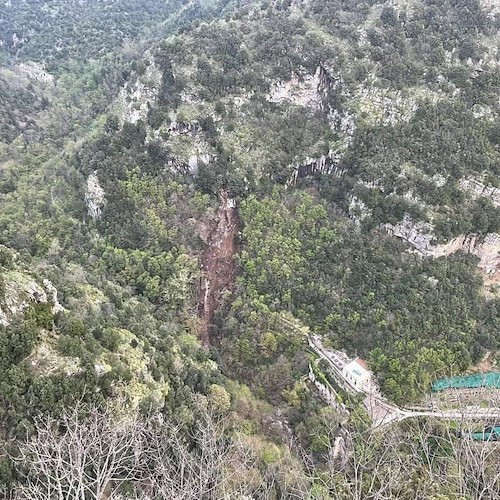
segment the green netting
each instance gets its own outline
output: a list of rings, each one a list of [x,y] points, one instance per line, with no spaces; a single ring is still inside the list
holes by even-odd
[[[485,429],[484,432],[475,432],[470,434],[469,437],[474,440],[479,441],[495,441],[500,440],[500,426],[496,426],[498,427],[493,427]]]
[[[447,389],[454,388],[458,389],[469,388],[477,388],[481,387],[498,388],[500,389],[500,372],[490,372],[490,373],[451,377],[449,378],[440,379],[433,383],[432,388],[432,392],[438,392]]]

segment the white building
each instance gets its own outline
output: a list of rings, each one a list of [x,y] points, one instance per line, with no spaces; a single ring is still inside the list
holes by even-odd
[[[345,365],[342,369],[342,374],[345,379],[351,386],[360,391],[369,392],[371,383],[371,372],[367,368],[366,362],[359,358]]]

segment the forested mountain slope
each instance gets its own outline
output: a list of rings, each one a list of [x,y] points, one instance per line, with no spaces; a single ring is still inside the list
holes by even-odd
[[[410,498],[415,489],[402,487],[407,479],[387,484],[368,466],[371,483],[364,484],[348,465],[328,477],[333,443],[344,434],[337,426],[342,417],[324,405],[307,377],[310,359],[305,338],[310,331],[321,336],[326,344],[366,358],[386,397],[402,405],[419,401],[436,378],[465,371],[488,351],[498,350],[499,306],[500,196],[497,191],[500,168],[500,11],[494,2],[474,0],[318,0],[178,2],[115,0],[28,2],[0,2],[0,267],[0,436],[5,444],[0,479],[7,490],[30,479],[15,463],[19,442],[37,434],[38,416],[58,417],[76,405],[81,413],[115,405],[150,424],[151,413],[160,415],[193,442],[190,452],[204,446],[196,438],[208,413],[226,422],[223,450],[246,449],[253,456],[236,488],[247,498],[375,498],[387,487],[393,497]],[[460,474],[440,489],[427,470],[420,498],[477,498]],[[441,454],[436,454],[441,471],[454,470],[460,453]],[[365,417],[357,415],[347,425],[352,435],[367,436]],[[417,424],[405,427],[406,434],[427,431]],[[494,497],[498,477],[485,490]],[[454,443],[444,429],[431,430]],[[345,398],[353,413],[359,402]],[[372,448],[383,457],[374,437]],[[490,477],[489,458],[482,463]],[[28,487],[19,499],[34,494]],[[218,489],[210,498],[225,498]],[[417,459],[410,466],[419,475]]]

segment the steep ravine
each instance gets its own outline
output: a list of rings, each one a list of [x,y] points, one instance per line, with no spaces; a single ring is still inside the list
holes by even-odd
[[[213,223],[213,227],[208,240],[208,246],[201,258],[201,264],[202,276],[200,280],[198,295],[198,316],[200,320],[200,336],[204,345],[210,345],[213,318],[220,302],[221,294],[232,287],[235,277],[236,267],[234,256],[237,250],[236,236],[239,229],[239,218],[235,200],[229,197],[226,191],[222,190],[219,194],[220,200],[220,205]]]

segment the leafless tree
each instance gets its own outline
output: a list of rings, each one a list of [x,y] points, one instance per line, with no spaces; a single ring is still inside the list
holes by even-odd
[[[492,500],[500,497],[500,442],[475,442],[464,432],[461,437],[450,423],[428,418],[420,418],[375,429],[361,426],[348,432],[344,430],[340,435],[338,429],[331,428],[330,444],[325,459],[328,474],[316,473],[315,481],[321,483],[332,499],[382,500],[396,498],[411,500],[446,499]],[[342,456],[338,456],[336,445],[340,436],[343,440]],[[470,429],[471,422],[460,423]]]
[[[82,408],[78,407],[63,414],[60,419],[49,418],[39,419],[35,422],[36,435],[20,447],[20,454],[17,458],[21,471],[24,471],[25,479],[17,488],[15,498],[19,499],[46,500],[53,499],[78,500],[114,498],[121,487],[126,483],[133,483],[141,479],[140,472],[141,459],[147,448],[143,423],[135,413],[129,416],[113,418],[110,408],[103,413],[97,409],[91,409],[83,420],[80,415]]]
[[[35,424],[36,432],[33,437],[20,446],[16,462],[23,477],[15,489],[13,500],[103,500],[107,499],[162,500],[206,500],[281,499],[300,500],[308,497],[310,482],[299,459],[277,447],[277,457],[267,464],[262,459],[262,446],[274,446],[255,436],[240,435],[227,427],[226,420],[213,415],[207,405],[196,404],[196,421],[189,426],[166,421],[160,413],[143,417],[135,412],[124,414],[113,407],[85,409],[80,406],[66,413],[60,418],[39,418]]]
[[[36,434],[20,447],[16,460],[23,479],[15,489],[14,500],[105,500],[109,499],[158,500],[236,500],[251,499],[274,500],[283,499],[298,500],[311,498],[311,490],[315,487],[321,493],[313,498],[344,500],[388,500],[394,498],[410,500],[445,500],[452,499],[491,500],[500,498],[500,443],[473,442],[466,432],[461,436],[446,422],[426,418],[414,419],[374,429],[360,421],[354,428],[339,430],[338,421],[327,411],[324,415],[332,425],[324,425],[330,445],[321,464],[306,455],[298,457],[279,449],[280,458],[264,464],[258,437],[238,434],[210,412],[207,405],[198,405],[195,422],[189,426],[166,422],[160,413],[143,417],[134,411],[127,415],[110,408],[84,410],[81,406],[65,413],[60,419],[48,418],[36,420]],[[467,430],[477,425],[465,421],[460,424]]]
[[[500,498],[500,442],[477,442],[467,438],[453,441],[453,453],[455,460],[453,467],[458,484],[458,489],[461,495],[467,498],[473,498],[477,500],[491,500]]]
[[[240,497],[247,493],[257,479],[256,474],[253,470],[254,458],[238,439],[229,439],[223,422],[215,418],[206,411],[201,411],[192,431],[188,435],[178,426],[158,422],[150,421],[147,435],[149,447],[144,464],[143,476],[146,480],[146,490],[148,498],[180,500],[230,498],[237,493]]]
[[[252,457],[238,440],[228,438],[223,425],[206,410],[197,411],[198,420],[189,434],[178,425],[163,420],[160,414],[142,418],[136,411],[128,415],[118,414],[109,407],[103,410],[95,408],[85,412],[85,418],[81,417],[82,407],[65,413],[60,419],[48,418],[36,420],[36,435],[20,447],[20,455],[16,459],[24,478],[15,491],[15,500],[63,500],[114,499],[127,492],[127,498],[185,500],[221,498],[228,498],[237,493],[241,496],[256,482],[252,472]]]

